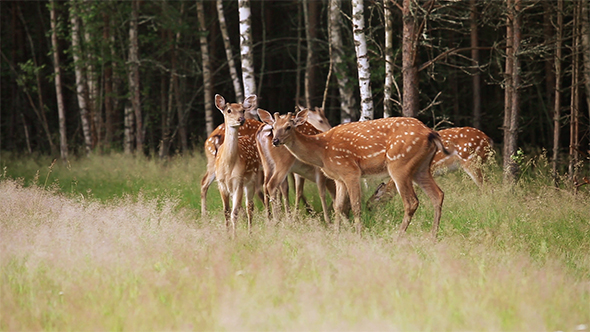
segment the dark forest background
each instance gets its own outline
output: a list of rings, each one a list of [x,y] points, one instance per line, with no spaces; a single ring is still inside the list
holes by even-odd
[[[170,144],[166,156],[200,151],[207,135],[201,46],[200,37],[206,37],[210,57],[212,90],[230,101],[237,100],[231,80],[215,1],[203,1],[205,31],[199,30],[196,1],[4,1],[0,2],[1,42],[1,77],[0,150],[27,154],[36,152],[59,156],[60,130],[52,33],[55,32],[60,63],[66,141],[70,155],[86,155],[85,144],[91,144],[90,154],[125,150],[125,109],[130,107],[132,94],[129,79],[130,27],[135,6],[137,17],[139,88],[144,139],[141,154],[157,155],[167,130]],[[511,8],[512,1],[416,1],[412,14],[421,29],[418,36],[419,90],[419,110],[416,116],[430,127],[477,126],[492,138],[500,152],[504,139],[506,77],[505,73],[507,21],[515,12],[521,23],[521,38],[517,56],[520,61],[518,146],[527,153],[556,152],[558,171],[566,172],[573,152],[579,167],[588,163],[589,139],[588,81],[587,28],[589,3],[585,1],[518,1],[518,12]],[[304,104],[304,90],[310,91],[309,106],[322,106],[326,79],[330,73],[324,109],[332,125],[342,122],[337,78],[330,70],[330,43],[328,27],[329,1],[250,1],[254,68],[260,108],[281,113],[293,111],[296,104]],[[384,6],[390,6],[392,15],[394,80],[397,87],[393,93],[393,116],[402,116],[402,38],[404,1],[364,1],[365,33],[368,45],[375,119],[383,116],[385,69],[385,29]],[[340,16],[345,67],[358,104],[358,77],[351,19],[351,2],[342,1]],[[225,17],[235,60],[240,71],[240,43],[238,1],[223,1]],[[86,143],[76,81],[76,63],[87,77],[88,115],[92,141]],[[79,46],[73,46],[73,14],[79,18]],[[474,95],[481,99],[481,119],[474,120]],[[479,60],[472,59],[474,26]],[[213,116],[215,126],[223,121],[221,114],[214,109]],[[472,83],[475,74],[482,78],[479,88]],[[51,7],[55,8],[54,29],[51,23]],[[311,61],[307,56],[308,47],[314,52]],[[561,98],[558,106],[555,102],[556,90]],[[561,129],[556,139],[555,124]],[[557,62],[561,68],[556,78]],[[309,81],[303,81],[307,70]]]

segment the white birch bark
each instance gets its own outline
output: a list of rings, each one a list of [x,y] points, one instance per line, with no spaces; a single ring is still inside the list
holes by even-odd
[[[256,88],[254,72],[253,50],[251,28],[251,19],[250,0],[239,0],[238,4],[240,33],[240,41],[242,69],[242,77],[244,88],[244,96],[246,97],[256,94]]]
[[[80,110],[82,128],[84,139],[86,154],[90,154],[92,149],[92,142],[90,128],[90,122],[88,118],[88,107],[86,98],[87,94],[87,86],[85,80],[85,76],[83,72],[80,54],[81,53],[80,40],[80,23],[77,12],[77,8],[75,0],[71,0],[71,7],[70,16],[71,23],[72,43],[75,72],[76,90],[78,103]]]
[[[84,54],[86,82],[88,87],[88,101],[89,119],[94,122],[94,127],[91,127],[91,136],[95,138],[94,143],[95,144],[101,141],[102,123],[101,107],[99,97],[99,90],[98,77],[94,63],[95,63],[96,59],[94,50],[90,50],[91,45],[93,45],[93,39],[91,35],[88,22],[83,19],[82,23],[85,28],[84,31],[84,41],[88,48]],[[91,6],[92,4],[90,0],[84,0],[85,14],[82,18],[86,18],[90,15],[87,11],[91,10]]]
[[[364,32],[365,25],[364,18],[364,9],[363,0],[352,0],[352,12],[353,32],[357,62],[359,80],[359,84],[361,100],[361,112],[360,121],[369,120],[374,119],[372,93],[370,83],[370,67],[367,50],[366,38]]]
[[[244,100],[242,87],[240,79],[238,75],[235,63],[233,56],[229,34],[227,28],[224,12],[222,0],[217,0],[217,7],[219,22],[225,49],[230,75],[234,88],[236,98],[236,102],[240,103]]]
[[[204,95],[204,101],[206,124],[207,137],[211,134],[214,129],[213,118],[213,94],[211,80],[211,67],[209,55],[209,51],[207,41],[205,18],[204,10],[202,1],[198,0],[197,3],[197,10],[200,34],[200,41],[203,73]]]
[[[66,122],[64,101],[63,98],[60,61],[59,55],[57,33],[56,29],[57,27],[57,18],[55,6],[55,0],[51,0],[51,6],[50,15],[52,32],[51,37],[53,52],[55,79],[56,94],[58,107],[59,130],[60,134],[60,155],[63,162],[67,162],[68,158],[68,150],[66,130]]]

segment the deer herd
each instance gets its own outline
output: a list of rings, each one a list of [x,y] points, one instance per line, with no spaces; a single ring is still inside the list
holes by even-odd
[[[272,114],[257,107],[257,96],[248,96],[242,103],[227,103],[221,95],[215,95],[215,105],[224,115],[224,123],[218,126],[205,141],[204,152],[207,159],[207,170],[201,181],[201,213],[206,214],[206,196],[209,187],[216,178],[223,205],[226,227],[234,238],[236,234],[236,226],[244,195],[249,233],[252,225],[255,194],[263,201],[269,219],[277,217],[281,212],[281,205],[289,214],[289,176],[293,175],[296,192],[296,208],[304,200],[303,185],[306,179],[317,185],[325,222],[331,223],[331,207],[327,204],[326,191],[332,196],[335,229],[339,230],[341,223],[352,209],[356,233],[362,233],[361,210],[361,178],[373,177],[378,179],[389,178],[389,182],[381,184],[366,204],[371,208],[399,193],[403,203],[404,215],[398,234],[404,234],[419,204],[414,185],[420,187],[430,199],[435,212],[430,236],[436,237],[440,222],[444,193],[433,179],[433,175],[462,168],[479,187],[483,184],[482,168],[492,150],[492,140],[478,129],[466,127],[434,131],[415,118],[395,117],[347,123],[332,128],[322,109],[299,109],[296,113]]]

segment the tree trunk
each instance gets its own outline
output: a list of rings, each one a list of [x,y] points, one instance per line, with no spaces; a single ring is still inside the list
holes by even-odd
[[[544,107],[546,108],[550,118],[552,118],[555,92],[555,76],[554,67],[555,61],[554,54],[548,53],[544,61],[545,73],[544,71],[545,89],[545,94]],[[544,1],[542,2],[543,8],[543,28],[544,42],[548,45],[555,45],[555,34],[552,21],[554,17],[555,10],[553,2]]]
[[[75,70],[76,88],[78,104],[80,109],[81,120],[84,138],[86,154],[89,155],[92,150],[92,141],[88,105],[87,99],[88,93],[87,88],[86,77],[83,72],[82,65],[83,65],[81,57],[80,32],[80,22],[78,16],[78,9],[75,0],[71,0],[71,9],[70,13],[71,17],[72,41],[72,52]]]
[[[143,132],[144,134],[143,128],[141,104],[139,73],[138,42],[138,30],[139,8],[139,0],[132,0],[131,4],[132,8],[129,31],[129,66],[128,71],[129,81],[130,99],[134,114],[134,121],[136,125],[135,134],[136,151],[139,153],[143,153]]]
[[[113,93],[113,59],[106,55],[111,52],[111,49],[115,46],[111,44],[111,22],[110,15],[104,12],[103,17],[104,28],[103,31],[103,40],[105,43],[102,50],[103,56],[106,60],[104,64],[104,101],[105,123],[105,135],[103,143],[106,149],[110,150],[113,139],[114,133],[113,112],[114,114],[113,101],[114,98]]]
[[[182,97],[181,89],[176,67],[178,66],[177,57],[177,50],[180,43],[181,35],[180,30],[178,30],[175,35],[174,47],[173,51],[176,64],[175,65],[175,69],[172,76],[173,89],[174,93],[174,98],[176,102],[176,106],[178,119],[178,130],[181,148],[183,153],[188,153],[188,137],[186,127],[186,117]],[[179,24],[182,24],[182,17],[184,13],[184,2],[181,2]],[[210,84],[205,83],[204,87],[207,92],[207,89],[211,89]],[[197,7],[200,2],[202,10],[202,2],[197,0]],[[205,101],[213,98],[211,94],[210,98],[205,98]],[[203,71],[205,76],[205,68],[204,66]]]
[[[96,148],[99,143],[102,139],[102,130],[103,126],[102,121],[102,108],[100,104],[100,94],[98,80],[98,75],[95,66],[96,59],[93,40],[87,19],[91,15],[88,11],[92,9],[92,4],[90,0],[84,0],[83,6],[85,7],[83,10],[85,15],[82,16],[82,26],[85,27],[84,32],[84,41],[86,46],[85,51],[82,57],[83,59],[85,70],[83,73],[86,77],[88,96],[87,102],[88,104],[88,113],[90,124],[92,143],[93,148]]]
[[[349,79],[350,74],[347,66],[343,59],[343,41],[342,43],[340,20],[341,22],[340,4],[340,0],[330,0],[329,21],[330,32],[331,56],[331,60],[333,64],[334,73],[337,80],[340,98],[340,106],[341,110],[340,119],[341,124],[353,121],[357,117],[356,106],[355,108],[356,102],[352,85]]]
[[[473,120],[472,124],[474,128],[482,129],[481,124],[481,76],[479,68],[478,29],[478,21],[477,0],[470,0],[471,11],[470,12],[471,40],[471,56],[474,68],[472,75],[473,105]]]
[[[238,4],[239,8],[240,34],[241,62],[242,60],[242,78],[244,86],[244,95],[247,99],[248,96],[256,94],[256,88],[254,70],[253,51],[251,27],[251,19],[250,0],[239,0]],[[213,119],[211,117],[211,124]]]
[[[54,65],[56,94],[58,110],[60,141],[60,155],[63,162],[66,163],[68,159],[68,150],[66,130],[66,126],[65,109],[62,88],[62,80],[60,63],[57,34],[57,17],[55,0],[51,0],[50,5],[51,32],[51,36]]]
[[[170,53],[167,55],[170,59],[171,72],[169,78],[162,74],[161,81],[161,88],[160,92],[161,96],[161,110],[162,132],[162,136],[159,153],[159,158],[162,160],[168,157],[171,143],[171,126],[173,115],[173,102],[174,98],[173,93],[173,84],[176,71],[176,61],[175,44],[170,42]],[[171,29],[167,29],[161,34],[162,43],[165,43],[172,39],[173,35]]]
[[[393,5],[392,0],[385,0],[384,3],[385,36],[385,71],[384,94],[384,99],[383,103],[384,107],[384,118],[393,116],[393,111],[392,92],[394,76],[393,41],[392,7]]]
[[[368,120],[372,120],[374,116],[372,93],[370,82],[370,67],[367,50],[367,45],[364,30],[365,26],[364,17],[364,11],[363,0],[352,0],[352,14],[353,32],[358,69],[359,84],[361,101],[361,112],[360,121]]]
[[[199,23],[200,37],[200,42],[202,59],[204,94],[204,98],[205,114],[213,114],[213,94],[211,78],[211,66],[207,41],[205,18],[204,10],[202,1],[197,1],[197,14]],[[206,126],[207,136],[209,136],[213,130],[213,122],[207,121]],[[231,49],[229,43],[229,38],[227,38],[226,47],[226,51],[228,58],[228,62],[231,57]],[[223,9],[219,9],[220,5],[218,2],[218,12]],[[222,13],[219,14],[221,20]],[[236,90],[236,95],[238,95],[238,90]],[[233,71],[230,67],[230,73]],[[224,34],[227,34],[226,30]],[[225,35],[224,36],[224,42],[225,40]],[[234,79],[234,84],[236,83]]]
[[[520,0],[507,0],[508,16],[508,22],[507,33],[511,32],[507,39],[509,40],[511,46],[507,63],[511,65],[510,72],[505,73],[511,75],[510,85],[506,88],[509,95],[510,101],[509,105],[505,105],[505,115],[509,118],[504,120],[509,127],[505,129],[504,156],[504,183],[514,183],[517,178],[519,170],[519,164],[512,158],[516,155],[518,132],[518,122],[520,114],[520,98],[518,90],[520,85],[520,64],[518,54],[520,50],[521,44],[520,13]]]
[[[580,34],[582,30],[581,27],[581,6],[584,2],[577,2],[574,6],[573,21],[572,60],[571,81],[570,108],[570,132],[569,155],[569,161],[568,170],[569,176],[572,181],[576,181],[578,171],[579,151],[579,102],[580,80],[579,76],[580,60],[580,47],[581,41]]]
[[[304,80],[305,100],[306,107],[310,108],[314,102],[313,92],[317,90],[317,76],[316,71],[317,57],[314,52],[315,46],[315,40],[317,37],[317,6],[318,2],[314,0],[304,0],[303,2],[306,37],[306,54],[307,54]]]
[[[582,27],[581,38],[581,43],[583,58],[583,78],[585,90],[586,102],[586,106],[588,110],[588,115],[590,119],[590,16],[590,4],[586,2],[581,2],[582,9],[581,10],[581,23]],[[590,139],[589,144],[588,151],[590,151]]]
[[[233,56],[229,34],[227,28],[223,7],[223,0],[217,0],[217,8],[219,20],[220,28],[222,34],[229,70],[231,79],[234,87],[236,102],[241,103],[244,98],[243,96],[242,85],[238,75],[235,63]],[[213,108],[211,100],[211,109]],[[204,107],[207,109],[207,106]]]
[[[416,117],[419,109],[419,81],[417,61],[417,33],[416,19],[414,16],[414,10],[412,7],[415,3],[411,0],[403,0],[403,7],[402,11],[403,19],[402,50],[402,64],[403,86],[403,103],[402,110],[403,116],[410,117]]]
[[[564,0],[557,0],[558,8],[556,12],[557,16],[557,23],[555,55],[554,57],[555,63],[555,91],[553,115],[553,147],[552,170],[555,185],[557,186],[558,182],[559,150],[559,145],[561,125],[561,91],[562,59],[562,46],[563,42],[562,39],[564,26],[563,21],[563,10]]]
[[[130,103],[126,103],[124,110],[124,148],[125,154],[133,154],[133,146],[135,138],[134,127],[134,113],[132,105]]]

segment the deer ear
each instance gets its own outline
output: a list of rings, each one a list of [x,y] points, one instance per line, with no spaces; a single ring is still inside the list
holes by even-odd
[[[248,111],[257,107],[257,96],[255,95],[251,95],[246,98],[242,104],[246,112],[247,111]]]
[[[272,125],[273,125],[275,121],[274,120],[272,116],[269,112],[262,109],[258,109],[258,116],[260,117],[261,121],[267,124]]]
[[[223,113],[224,108],[225,110],[226,103],[225,99],[221,95],[217,94],[215,96],[215,104],[218,109]]]
[[[299,126],[307,122],[308,116],[308,110],[303,110],[299,112],[298,112],[294,119],[294,122],[295,126]]]

